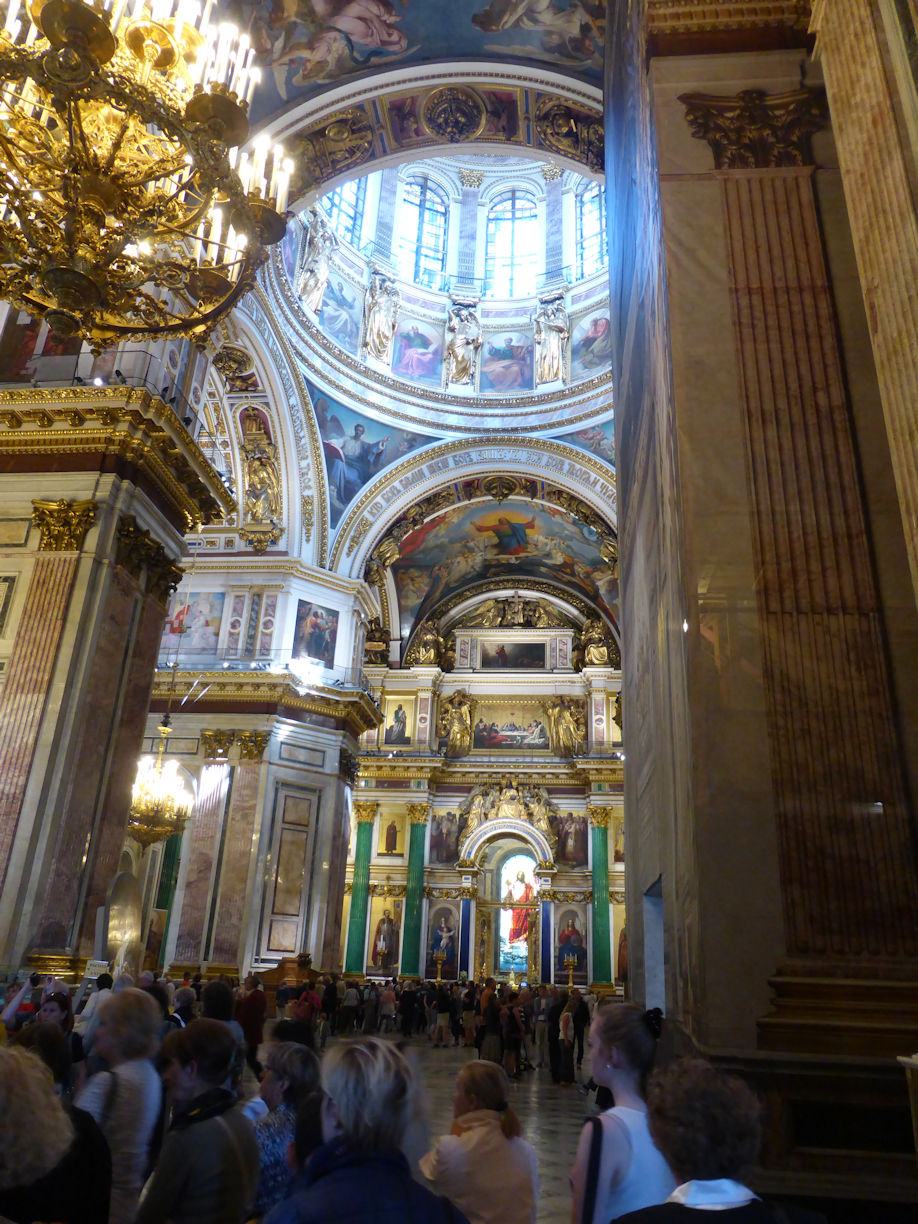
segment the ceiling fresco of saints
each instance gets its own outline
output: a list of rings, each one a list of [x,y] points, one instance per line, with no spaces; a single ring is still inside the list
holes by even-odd
[[[337,525],[345,508],[361,490],[386,468],[413,451],[434,441],[431,437],[386,425],[354,411],[306,381],[323,446],[329,489],[331,526]]]
[[[265,0],[226,0],[222,10],[249,35],[264,75],[250,112],[253,120],[261,119],[333,82],[337,82],[370,69],[457,59],[470,56],[544,63],[567,70],[596,83],[601,79],[604,5],[597,0],[454,0],[446,7],[427,0]]]
[[[613,421],[608,421],[586,427],[561,435],[556,435],[557,441],[583,449],[604,461],[611,467],[615,468],[614,430]]]
[[[600,558],[597,533],[553,506],[510,499],[499,504],[488,502],[457,506],[423,524],[400,542],[400,556],[392,567],[399,601],[400,625],[403,638],[409,635],[415,623],[429,614],[437,602],[481,580],[500,579],[512,585],[516,579],[541,579],[558,582],[578,592],[613,620],[612,608],[617,598],[617,584]]]

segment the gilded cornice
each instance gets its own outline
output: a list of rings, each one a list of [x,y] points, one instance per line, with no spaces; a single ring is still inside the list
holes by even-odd
[[[214,671],[175,672],[171,670],[155,672],[152,701],[166,702],[171,697],[175,702],[192,695],[192,689],[199,690],[198,704],[206,693],[206,707],[223,706],[243,712],[246,705],[277,707],[323,716],[343,725],[356,736],[378,727],[382,721],[382,715],[368,695],[361,690],[331,689],[316,685],[305,689],[290,677],[262,672],[224,670]]]
[[[427,899],[478,899],[478,885],[465,886],[461,885],[446,885],[442,886],[427,885],[423,886],[423,896]]]
[[[651,34],[700,33],[741,29],[759,29],[780,26],[806,31],[810,13],[810,3],[806,0],[722,0],[716,2],[693,0],[647,0],[648,29]]]
[[[624,763],[620,760],[611,760],[606,757],[600,757],[594,758],[585,757],[577,759],[578,768],[587,775],[591,783],[606,783],[616,785],[622,785],[624,781]]]
[[[387,752],[384,756],[360,755],[360,776],[362,780],[403,780],[408,781],[421,780],[429,782],[438,774],[444,764],[440,757],[426,758],[409,758],[390,757]]]
[[[202,523],[219,522],[238,508],[216,471],[173,412],[162,400],[141,389],[122,385],[105,387],[82,387],[54,389],[27,387],[0,391],[0,454],[7,470],[14,470],[16,457],[35,454],[63,455],[92,454],[125,460],[145,473],[184,517],[187,530]]]
[[[558,903],[578,903],[591,902],[593,898],[593,889],[578,889],[548,888],[539,890],[539,901],[552,901]]]
[[[575,477],[578,468],[589,473],[614,491],[616,483],[614,470],[587,452],[547,438],[504,434],[471,440],[459,439],[447,442],[433,449],[409,456],[385,474],[385,478],[374,482],[363,490],[358,500],[338,528],[329,566],[335,570],[342,559],[350,533],[368,507],[380,500],[381,508],[378,518],[370,520],[371,525],[389,526],[394,518],[384,519],[382,512],[387,509],[384,495],[387,488],[398,487],[399,492],[403,491],[402,479],[410,473],[456,455],[468,456],[468,466],[456,463],[448,471],[431,471],[433,487],[426,487],[423,492],[430,493],[435,487],[468,475],[481,475],[480,469],[489,465],[499,468],[507,463],[506,448],[521,448],[566,460],[568,465],[561,469]],[[405,509],[393,502],[392,514],[396,519]],[[540,473],[534,473],[536,479],[543,479]],[[584,497],[587,507],[592,503]]]

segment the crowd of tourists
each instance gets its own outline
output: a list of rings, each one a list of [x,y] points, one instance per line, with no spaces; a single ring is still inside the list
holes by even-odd
[[[363,984],[333,977],[279,990],[277,1017],[266,1033],[267,997],[258,979],[168,982],[101,975],[83,1008],[64,982],[34,978],[10,989],[0,1021],[0,1221],[90,1224],[235,1224],[262,1219],[268,1224],[404,1224],[536,1224],[539,1196],[539,1162],[513,1107],[514,1079],[543,1064],[557,1083],[573,1083],[585,1049],[599,1110],[584,1126],[570,1173],[572,1224],[695,1220],[699,1210],[724,1210],[735,1224],[764,1224],[777,1218],[742,1178],[756,1159],[761,1138],[758,1102],[749,1087],[696,1058],[681,1059],[653,1072],[663,1021],[659,1011],[550,988],[518,991],[499,984]],[[456,1075],[451,1131],[431,1143],[417,1058],[418,1039],[473,1048]],[[790,1207],[783,1219],[801,1221],[816,1218]],[[258,1076],[257,1094],[245,1089]]]

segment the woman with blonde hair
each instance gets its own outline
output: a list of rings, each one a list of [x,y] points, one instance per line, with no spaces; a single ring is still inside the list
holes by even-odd
[[[445,1200],[415,1182],[402,1149],[419,1107],[415,1076],[405,1056],[391,1043],[376,1037],[339,1043],[327,1052],[320,1067],[323,1098],[321,1109],[322,1141],[294,1182],[291,1194],[266,1217],[266,1224],[405,1224],[466,1224],[465,1217]]]
[[[110,1224],[126,1224],[134,1219],[149,1163],[151,1146],[162,1103],[161,1081],[151,1061],[158,1048],[161,1014],[156,1001],[144,990],[127,988],[113,994],[100,1005],[94,1040],[94,1052],[104,1059],[109,1069],[92,1076],[77,1098],[76,1105],[92,1115],[108,1141],[112,1164],[112,1188],[110,1206]]]
[[[41,1060],[26,1049],[14,1047],[0,1047],[0,1215],[7,1219],[7,1206],[11,1207],[10,1218],[24,1218],[15,1211],[29,1204],[31,1190],[57,1168],[70,1149],[75,1137],[74,1127],[56,1093],[51,1073]],[[38,1198],[30,1206],[38,1208]]]
[[[645,1098],[647,1079],[652,1068],[663,1019],[659,1009],[645,1011],[633,1003],[614,1003],[598,1009],[590,1030],[591,1069],[593,1081],[612,1090],[616,1105],[598,1117],[590,1119],[582,1131],[571,1175],[573,1195],[571,1224],[608,1224],[629,1212],[664,1202],[677,1184],[667,1163],[656,1147],[649,1131]]]
[[[448,1197],[467,1215],[471,1224],[531,1224],[535,1221],[538,1192],[537,1158],[533,1147],[522,1138],[522,1128],[518,1117],[508,1103],[509,1079],[502,1067],[490,1061],[476,1060],[463,1066],[457,1076],[453,1098],[454,1122],[449,1135],[443,1136],[420,1163],[421,1172],[432,1182],[437,1192]]]

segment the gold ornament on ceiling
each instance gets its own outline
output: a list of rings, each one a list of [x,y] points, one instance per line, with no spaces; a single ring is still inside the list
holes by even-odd
[[[483,102],[473,90],[459,86],[449,86],[432,91],[423,102],[421,110],[421,123],[429,135],[455,143],[474,140],[483,130],[487,116]]]
[[[483,478],[479,483],[482,491],[496,501],[501,502],[510,498],[521,495],[522,489],[520,481],[510,475],[494,475]]]
[[[80,0],[37,0],[28,10],[20,0],[9,0],[0,48],[0,298],[47,322],[55,336],[80,336],[97,352],[122,339],[172,335],[200,339],[206,336],[252,286],[268,246],[283,238],[288,187],[293,166],[280,146],[260,137],[246,154],[238,149],[248,136],[247,102],[260,76],[248,38],[230,25],[210,23],[211,0],[203,11],[191,0],[101,1],[97,8]]]

